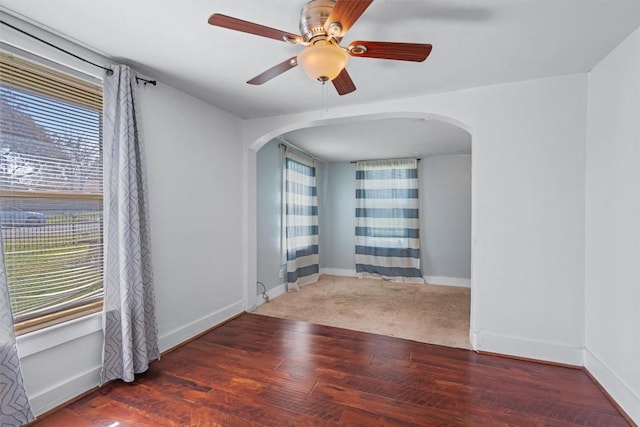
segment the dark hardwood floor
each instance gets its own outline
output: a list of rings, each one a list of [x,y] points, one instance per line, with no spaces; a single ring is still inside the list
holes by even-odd
[[[55,426],[272,426],[375,425],[566,426],[580,425],[603,426],[627,426],[626,421],[583,371],[493,356],[388,337],[250,314],[245,314],[166,355],[133,383],[114,382],[35,423],[38,427]]]

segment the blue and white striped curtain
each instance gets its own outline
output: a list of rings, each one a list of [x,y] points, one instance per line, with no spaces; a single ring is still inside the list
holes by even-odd
[[[358,277],[375,277],[398,282],[424,283],[420,267],[419,210],[418,185],[418,159],[395,159],[357,162],[356,173],[356,248],[356,270]]]
[[[300,286],[317,282],[319,275],[318,234],[318,213],[315,160],[310,157],[286,147],[284,157],[284,228],[284,245],[286,257],[286,264],[288,289],[299,289]]]

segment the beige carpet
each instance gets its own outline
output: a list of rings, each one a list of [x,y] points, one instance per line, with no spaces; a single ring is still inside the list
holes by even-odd
[[[288,292],[258,307],[254,313],[264,315],[344,328],[453,347],[470,349],[469,332],[470,289],[459,287],[394,283],[380,280],[322,275],[317,283],[303,287],[299,292]]]

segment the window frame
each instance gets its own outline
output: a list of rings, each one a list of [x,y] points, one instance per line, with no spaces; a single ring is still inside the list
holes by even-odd
[[[102,311],[104,299],[104,291],[98,296],[92,300],[52,312],[43,314],[36,317],[23,320],[13,323],[16,336],[24,335],[28,333],[47,328],[64,322],[83,317]],[[48,68],[76,79],[82,80],[89,84],[103,87],[103,80],[95,75],[78,70],[70,66],[52,61],[38,54],[31,53],[0,41],[0,51],[33,63],[37,66]],[[30,196],[43,197],[59,199],[94,199],[104,200],[104,185],[100,193],[75,194],[69,198],[70,193],[61,192],[45,191],[41,195],[36,191],[30,191]],[[102,137],[103,108],[99,113],[100,122],[99,141],[99,149],[102,153],[103,142]],[[100,251],[104,250],[104,217],[102,213],[102,224],[100,228]],[[7,193],[20,193],[20,190],[10,190],[0,189],[0,195],[7,195]],[[104,286],[104,260],[102,266],[102,281]],[[104,162],[101,170],[104,170]],[[104,214],[104,205],[102,210]]]

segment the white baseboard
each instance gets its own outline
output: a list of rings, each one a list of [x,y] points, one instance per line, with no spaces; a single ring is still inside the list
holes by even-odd
[[[423,276],[424,280],[429,284],[449,286],[463,287],[470,288],[471,286],[471,280],[466,278],[461,278],[442,276]]]
[[[267,291],[267,293],[270,299],[273,299],[287,292],[287,284],[283,283]],[[266,301],[262,296],[262,293],[257,296],[257,302],[256,306],[259,306],[267,302]]]
[[[163,352],[174,347],[191,338],[219,324],[244,311],[242,301],[238,301],[194,321],[186,325],[168,332],[159,337],[159,351]]]
[[[351,277],[356,277],[357,275],[356,271],[354,268],[353,270],[349,269],[329,268],[320,268],[320,274]]]
[[[500,335],[484,332],[475,332],[472,337],[471,342],[475,343],[474,350],[482,351],[538,360],[577,366],[584,366],[583,347],[545,341],[535,340],[509,336]]]
[[[584,349],[584,355],[585,367],[588,371],[626,413],[636,424],[640,425],[640,390],[635,391],[606,364],[595,355],[587,348]]]
[[[471,288],[471,279],[440,276],[424,276],[425,281],[430,284],[464,287]],[[355,269],[325,268],[320,268],[320,274],[332,275],[337,276],[354,277],[358,276]]]
[[[36,417],[59,406],[72,399],[98,386],[100,382],[101,367],[98,366],[88,371],[80,374],[50,388],[30,397],[30,402],[33,412]]]

